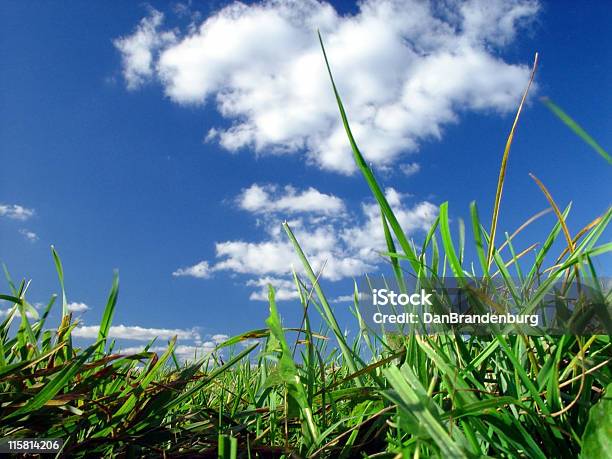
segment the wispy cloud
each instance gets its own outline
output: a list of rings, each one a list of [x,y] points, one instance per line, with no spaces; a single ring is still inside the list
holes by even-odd
[[[30,230],[23,228],[19,230],[19,233],[28,241],[33,243],[39,240],[39,239],[38,235],[34,232]]]
[[[420,165],[417,163],[412,162],[414,163],[410,163],[402,164],[399,166],[400,170],[404,175],[408,177],[413,175],[419,172],[420,170]]]
[[[33,217],[35,213],[34,209],[27,208],[23,206],[15,204],[0,204],[0,217],[5,217],[14,220],[25,221]]]
[[[193,105],[214,104],[221,115],[232,124],[228,127],[211,127],[207,138],[232,151],[247,147],[259,153],[284,154],[304,152],[308,161],[318,167],[343,173],[352,173],[355,169],[333,98],[316,36],[317,27],[322,31],[338,85],[350,114],[353,130],[368,161],[380,166],[395,164],[407,152],[416,150],[423,140],[441,137],[444,125],[457,122],[466,111],[489,111],[506,112],[514,109],[529,76],[529,66],[504,61],[499,54],[536,16],[540,6],[536,0],[479,0],[438,2],[413,0],[365,0],[359,3],[359,13],[352,15],[339,15],[329,3],[316,1],[271,0],[249,5],[238,2],[229,5],[187,30],[164,30],[163,15],[155,9],[138,25],[133,33],[114,41],[122,56],[124,74],[128,88],[135,88],[149,81],[161,82],[166,96],[177,103]]]

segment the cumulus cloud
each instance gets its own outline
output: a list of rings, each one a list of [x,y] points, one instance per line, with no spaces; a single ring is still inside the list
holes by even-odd
[[[229,123],[229,127],[211,126],[207,137],[231,152],[246,147],[259,153],[280,154],[304,153],[309,162],[321,168],[348,174],[355,169],[338,115],[316,36],[316,28],[322,31],[336,80],[347,108],[354,133],[368,161],[382,167],[395,163],[425,140],[440,137],[446,124],[457,122],[462,113],[468,111],[506,112],[515,108],[529,77],[528,66],[503,60],[500,51],[515,39],[518,30],[529,25],[540,9],[537,0],[452,0],[445,2],[410,0],[365,0],[359,3],[359,11],[352,15],[339,15],[329,3],[315,0],[270,0],[255,4],[232,3],[204,20],[196,27],[173,31],[163,30],[163,14],[153,10],[131,34],[114,41],[122,56],[124,77],[129,88],[135,88],[149,80],[161,83],[166,96],[176,103],[187,105],[213,105]]]
[[[120,52],[122,56],[123,70],[123,75],[129,89],[136,89],[148,80],[154,73],[155,53],[163,47],[172,43],[175,41],[175,34],[171,31],[160,31],[159,28],[162,23],[164,17],[162,13],[156,10],[152,9],[148,17],[144,17],[131,35],[114,40],[114,45]]]
[[[84,312],[90,310],[90,307],[86,304],[82,302],[71,302],[67,304],[67,308],[69,312]]]
[[[111,326],[109,331],[108,338],[114,338],[127,339],[141,341],[149,341],[156,338],[161,339],[172,339],[175,335],[179,339],[185,339],[200,340],[200,335],[196,330],[182,329],[146,328],[139,326],[134,326],[118,325],[116,326]],[[75,328],[72,333],[73,336],[84,338],[97,338],[99,330],[99,325],[92,325],[88,326],[84,325]]]
[[[370,260],[386,247],[385,237],[378,204],[372,203],[362,204],[362,211],[366,217],[365,224],[346,228],[341,232],[341,237],[345,244],[362,257]],[[387,188],[385,192],[389,205],[393,208],[394,213],[404,232],[408,234],[413,234],[419,230],[425,231],[430,228],[438,213],[438,207],[427,201],[420,202],[412,207],[406,207],[402,205],[402,199],[408,198],[392,188]]]
[[[381,222],[380,210],[375,202],[370,201],[363,204],[359,213],[344,212],[332,215],[322,215],[314,210],[305,212],[288,222],[307,257],[314,271],[321,274],[321,278],[334,281],[357,276],[373,271],[382,260],[380,252],[387,249]],[[292,279],[293,269],[303,275],[302,264],[281,226],[282,217],[272,210],[266,217],[266,237],[259,241],[234,240],[217,242],[215,261],[202,261],[190,268],[182,268],[182,272],[197,271],[198,266],[205,262],[207,276],[217,272],[228,272],[247,276],[246,285],[255,288],[250,295],[251,300],[266,301],[268,294],[267,288],[270,283],[276,290],[276,298],[280,301],[298,298],[298,293]],[[389,187],[385,192],[387,199],[406,234],[412,236],[420,231],[427,230],[436,218],[438,210],[437,206],[427,201],[416,202],[409,207],[406,203],[411,197]],[[240,207],[257,216],[265,205],[254,199],[255,204]],[[293,196],[302,196],[304,192],[290,188]],[[242,192],[238,198],[239,203],[244,201],[246,192]],[[316,190],[310,189],[314,195],[323,195]],[[261,188],[253,186],[246,191]],[[269,189],[279,190],[278,185]]]
[[[340,213],[344,211],[344,204],[341,199],[333,195],[323,193],[311,187],[303,191],[297,191],[293,186],[286,186],[280,191],[276,185],[262,185],[254,184],[242,192],[237,199],[239,206],[243,209],[251,212],[260,213],[272,213],[279,212],[287,215],[308,212],[323,214],[327,215]]]
[[[34,209],[27,208],[20,205],[14,204],[0,204],[0,217],[5,217],[14,220],[25,221],[31,218],[35,213]]]
[[[184,277],[207,278],[210,276],[210,268],[208,262],[202,261],[194,265],[189,267],[183,268],[179,268],[171,274],[176,277]]]
[[[38,241],[39,237],[36,233],[30,230],[24,228],[19,230],[19,233],[28,241],[33,243],[34,242]]]

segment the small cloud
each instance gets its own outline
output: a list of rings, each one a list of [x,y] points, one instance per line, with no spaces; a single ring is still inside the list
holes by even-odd
[[[201,261],[195,265],[188,267],[178,269],[171,274],[175,277],[193,277],[203,279],[210,277],[210,268],[209,263],[205,261]]]
[[[162,339],[170,339],[175,336],[179,339],[200,340],[200,335],[195,329],[175,329],[153,328],[147,328],[139,326],[135,326],[117,325],[110,328],[108,336],[110,338],[126,339],[140,341],[150,341],[155,338]],[[96,338],[98,334],[100,325],[93,325],[91,326],[79,326],[74,329],[72,333],[73,336],[84,338]]]
[[[399,166],[401,171],[404,175],[408,177],[413,175],[419,172],[420,170],[420,165],[417,163],[405,163],[407,164],[402,164]]]
[[[5,309],[0,309],[0,318],[3,318],[8,317],[11,312],[12,312],[13,308],[9,308]],[[38,315],[33,312],[34,311],[26,310],[26,317],[29,319],[38,319]],[[16,315],[19,317],[21,317],[19,310],[17,310]]]
[[[311,187],[302,191],[298,191],[293,186],[288,185],[281,189],[275,185],[261,185],[254,184],[243,191],[237,198],[238,205],[243,209],[255,213],[269,213],[280,212],[288,214],[305,213],[312,213],[329,215],[332,214],[340,214],[344,212],[344,204],[341,199],[333,195],[322,193],[316,189]]]
[[[218,345],[228,340],[229,339],[229,335],[223,334],[216,334],[211,337],[211,340]]]
[[[87,304],[80,302],[72,302],[67,304],[67,308],[69,312],[84,312],[90,310],[90,308]]]
[[[5,217],[14,220],[25,221],[31,218],[35,213],[34,209],[27,208],[20,205],[14,204],[0,204],[0,217]]]
[[[331,300],[332,303],[353,302],[354,300],[354,295],[342,295]]]
[[[19,230],[19,233],[28,241],[33,243],[39,240],[39,239],[38,235],[34,232],[24,228],[23,228]]]
[[[342,295],[335,298],[330,301],[333,303],[354,303],[354,301],[355,297],[353,293],[349,295]],[[362,292],[358,292],[357,298],[360,301],[367,297]]]
[[[255,301],[268,301],[268,286],[272,285],[275,290],[275,301],[282,301],[291,300],[299,298],[299,294],[296,286],[294,282],[289,280],[269,277],[266,277],[254,280],[249,280],[246,286],[259,287],[259,290],[253,291],[248,299]]]

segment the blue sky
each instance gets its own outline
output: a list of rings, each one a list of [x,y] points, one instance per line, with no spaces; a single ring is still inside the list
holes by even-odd
[[[527,173],[537,174],[561,205],[574,201],[569,226],[575,232],[610,205],[610,172],[605,162],[555,119],[537,100],[540,95],[554,99],[605,146],[612,145],[609,24],[610,8],[603,2],[446,2],[423,7],[409,1],[387,2],[371,0],[360,5],[279,1],[273,4],[130,2],[2,2],[0,9],[0,140],[3,174],[0,190],[0,257],[16,279],[32,279],[30,302],[44,302],[58,287],[49,248],[54,243],[64,263],[69,301],[77,303],[86,338],[99,322],[114,268],[121,273],[121,292],[115,319],[117,337],[179,334],[186,352],[225,336],[264,326],[267,303],[257,300],[262,284],[271,279],[288,299],[281,303],[281,312],[291,324],[299,315],[287,284],[291,256],[279,225],[285,219],[291,221],[316,266],[327,260],[324,285],[331,298],[350,293],[353,277],[380,269],[376,212],[364,181],[354,171],[338,121],[314,31],[320,27],[361,147],[375,168],[410,235],[418,241],[442,202],[449,200],[453,221],[468,217],[468,202],[477,200],[484,219],[488,220],[503,146],[535,52],[541,53],[536,87],[522,117],[511,155],[502,206],[501,229],[511,231],[547,204]],[[517,244],[525,248],[554,222],[550,214]],[[347,304],[336,304],[341,320],[351,322]],[[610,273],[609,260],[599,260],[600,270]],[[142,345],[144,341],[126,340],[124,346]]]

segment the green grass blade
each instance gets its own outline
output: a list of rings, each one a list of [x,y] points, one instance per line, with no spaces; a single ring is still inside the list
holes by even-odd
[[[565,112],[548,98],[545,97],[540,99],[548,109],[586,143],[590,146],[603,158],[610,164],[612,165],[612,158],[589,134]]]
[[[117,272],[115,272],[113,278],[112,284],[98,333],[98,337],[99,347],[96,354],[98,358],[103,354],[106,342],[112,322],[117,301],[119,288],[119,277]]]

